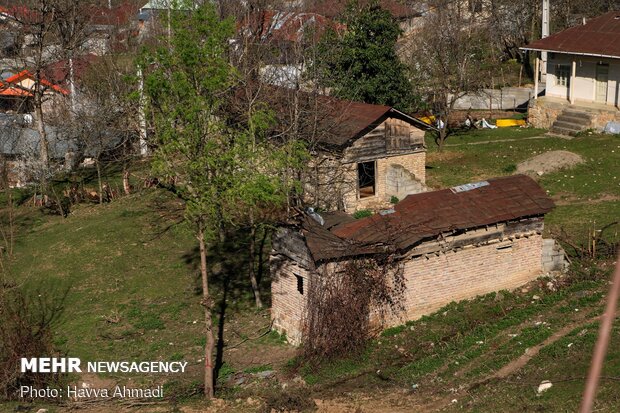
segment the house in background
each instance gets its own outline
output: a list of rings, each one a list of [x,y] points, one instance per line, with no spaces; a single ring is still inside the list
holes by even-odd
[[[562,134],[573,134],[588,128],[602,129],[610,121],[620,121],[620,112],[617,108],[620,104],[620,11],[612,11],[582,24],[562,31],[527,45],[523,50],[548,53],[545,97],[536,97],[529,110],[529,121],[536,127],[551,128],[552,131]],[[540,60],[536,59],[536,74],[540,71]],[[535,90],[537,90],[538,76],[535,76]]]
[[[27,70],[23,70],[15,75],[9,72],[3,73],[0,83],[0,111],[7,111],[19,113],[28,113],[33,111],[34,90],[36,86],[36,79],[34,75]],[[42,77],[40,80],[40,87],[43,91],[43,108],[44,112],[49,113],[55,110],[60,100],[69,95],[69,91],[61,86],[57,85]]]
[[[285,334],[290,343],[299,344],[302,338],[304,313],[313,283],[329,282],[327,278],[337,272],[339,265],[360,258],[385,257],[386,252],[393,254],[404,277],[403,312],[389,315],[385,320],[371,320],[379,329],[401,324],[433,312],[449,303],[504,289],[514,289],[538,277],[545,271],[563,268],[564,260],[553,240],[543,240],[544,215],[554,208],[553,202],[535,181],[523,174],[464,185],[443,190],[410,195],[396,205],[393,210],[356,220],[344,213],[324,213],[318,218],[315,213],[303,216],[298,223],[279,229],[273,239],[270,261],[272,280],[272,306],[271,315],[274,329]]]
[[[424,143],[425,131],[432,127],[425,123],[392,107],[342,100],[320,95],[316,99],[322,115],[317,136],[312,144],[313,156],[304,181],[307,204],[329,211],[337,210],[349,212],[365,209],[378,210],[390,207],[395,198],[402,199],[408,195],[425,191],[425,172],[426,150]]]

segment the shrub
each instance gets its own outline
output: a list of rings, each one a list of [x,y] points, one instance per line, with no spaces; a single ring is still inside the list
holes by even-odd
[[[371,216],[373,214],[372,211],[368,210],[359,210],[352,214],[355,219],[359,219]]]
[[[18,389],[22,386],[32,386],[36,388],[57,388],[61,386],[66,378],[66,373],[44,374],[28,372],[20,373],[20,359],[24,357],[28,358],[45,356],[52,357],[61,357],[53,343],[53,329],[58,323],[64,308],[64,303],[69,290],[60,291],[48,286],[40,286],[35,289],[8,283],[0,284],[0,343],[0,396],[7,400],[16,398]]]
[[[310,394],[306,389],[300,388],[293,388],[291,389],[283,390],[281,391],[277,390],[267,396],[264,408],[264,412],[306,412],[315,411],[317,407],[316,404],[310,396]]]
[[[404,287],[403,269],[389,255],[380,259],[360,259],[347,261],[333,266],[324,266],[316,278],[317,282],[312,282],[309,291],[302,339],[303,345],[302,350],[304,359],[315,365],[340,357],[358,355],[365,348],[370,335],[370,321],[371,311],[381,319],[389,311],[397,313],[403,309],[402,303]]]

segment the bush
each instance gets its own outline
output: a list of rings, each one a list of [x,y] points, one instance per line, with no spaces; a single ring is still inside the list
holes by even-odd
[[[355,219],[359,219],[371,216],[373,214],[372,211],[368,210],[359,210],[352,214]]]
[[[8,283],[3,283],[0,288],[0,396],[7,400],[16,398],[18,389],[22,386],[32,386],[36,388],[56,388],[61,386],[66,378],[66,373],[42,374],[28,372],[20,373],[20,360],[23,356],[27,358],[38,357],[62,357],[54,347],[52,331],[57,324],[64,308],[64,302],[69,289],[62,291],[46,286],[40,286],[35,289]]]
[[[301,388],[295,388],[286,390],[277,391],[268,395],[266,401],[264,411],[267,412],[304,412],[315,411],[317,408],[316,404],[310,396],[309,392],[305,389]]]

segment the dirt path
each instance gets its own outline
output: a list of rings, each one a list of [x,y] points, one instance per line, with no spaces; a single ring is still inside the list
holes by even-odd
[[[608,194],[605,194],[595,199],[589,199],[583,200],[575,199],[574,197],[561,199],[556,199],[556,197],[553,197],[555,204],[560,206],[571,205],[594,205],[605,202],[609,202],[616,201],[620,200],[620,196]]]
[[[524,354],[505,365],[498,370],[462,388],[454,389],[451,393],[444,390],[436,391],[425,394],[404,390],[384,393],[377,397],[366,397],[359,399],[353,398],[349,401],[344,399],[322,400],[317,400],[318,411],[323,413],[342,412],[435,412],[442,410],[451,404],[454,399],[461,399],[471,391],[492,381],[505,379],[526,366],[544,348],[553,344],[567,335],[574,330],[599,320],[602,315],[592,316],[586,313],[580,318],[561,328],[542,342],[532,347]],[[620,317],[620,310],[615,314]]]
[[[451,144],[445,144],[444,147],[455,147],[462,146],[477,145],[494,143],[511,142],[527,140],[548,139],[550,136],[541,135],[543,136],[538,136],[522,138],[516,138],[502,139],[490,140],[474,142],[459,143]],[[558,136],[553,136],[556,137]]]
[[[515,373],[527,365],[528,362],[538,355],[543,348],[553,344],[574,330],[601,319],[602,315],[592,317],[584,317],[560,329],[553,334],[541,343],[531,348],[523,355],[507,364],[495,372],[471,384],[467,388],[438,400],[433,401],[424,407],[421,411],[429,412],[441,410],[449,405],[453,399],[465,396],[469,392],[494,380],[502,380]],[[616,317],[620,315],[620,311],[617,311]]]

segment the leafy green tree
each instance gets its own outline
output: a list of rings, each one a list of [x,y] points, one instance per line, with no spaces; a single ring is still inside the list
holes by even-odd
[[[235,90],[240,78],[229,60],[229,39],[234,35],[234,23],[231,19],[221,20],[211,2],[207,2],[191,12],[171,12],[170,31],[153,50],[146,52],[141,65],[144,69],[147,104],[153,130],[153,166],[156,173],[185,202],[185,217],[195,230],[199,248],[206,338],[205,353],[205,397],[212,398],[214,389],[214,373],[213,352],[215,343],[212,318],[213,301],[209,293],[208,258],[207,246],[212,242],[223,242],[225,237],[224,228],[245,222],[249,214],[258,215],[262,209],[274,208],[285,202],[290,188],[282,184],[281,171],[286,169],[289,147],[272,145],[266,137],[273,118],[264,105],[256,102],[248,106],[242,119],[229,109],[237,98]]]
[[[318,45],[319,56],[315,64],[315,74],[322,85],[331,88],[334,96],[345,99],[362,101],[367,103],[393,106],[403,110],[415,109],[416,102],[407,73],[407,67],[400,60],[396,52],[396,42],[402,31],[389,12],[381,8],[376,0],[361,6],[355,1],[348,5],[343,21],[345,27],[341,31],[329,30]]]

